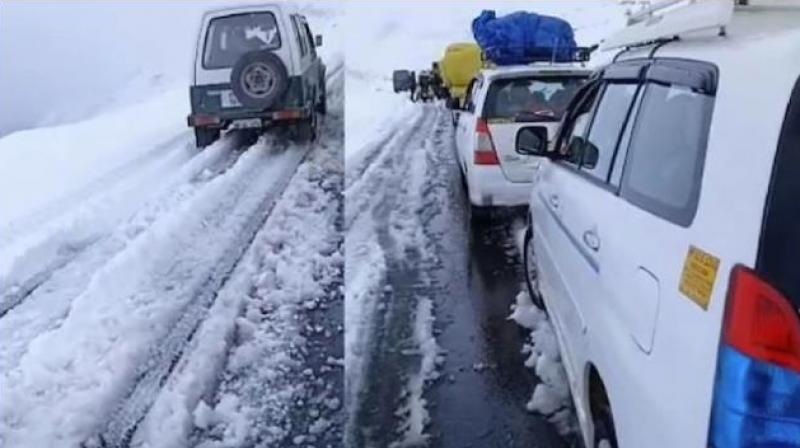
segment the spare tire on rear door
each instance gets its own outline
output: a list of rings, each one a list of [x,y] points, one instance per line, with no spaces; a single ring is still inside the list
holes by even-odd
[[[271,108],[282,97],[288,86],[288,73],[285,66],[278,56],[267,50],[260,50],[246,53],[237,61],[232,70],[231,79],[231,86],[235,95],[244,106],[261,109]]]

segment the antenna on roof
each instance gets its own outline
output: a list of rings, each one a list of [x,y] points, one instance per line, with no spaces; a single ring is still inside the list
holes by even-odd
[[[724,29],[732,18],[735,0],[661,0],[629,15],[627,27],[614,34],[603,42],[602,49],[607,50],[626,47],[639,46],[674,38],[682,34],[713,29]]]

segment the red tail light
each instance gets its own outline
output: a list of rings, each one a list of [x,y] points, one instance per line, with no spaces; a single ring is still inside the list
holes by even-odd
[[[221,121],[219,117],[203,115],[197,114],[199,115],[194,115],[192,120],[190,120],[190,125],[200,127],[220,125]]]
[[[477,140],[474,152],[474,163],[477,165],[499,165],[499,161],[487,122],[480,117],[477,121],[476,130],[476,138]]]
[[[724,333],[725,340],[730,346],[755,359],[800,372],[800,318],[788,299],[749,269],[738,265],[733,271],[729,292]]]

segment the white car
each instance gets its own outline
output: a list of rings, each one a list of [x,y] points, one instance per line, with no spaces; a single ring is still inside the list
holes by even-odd
[[[800,174],[800,6],[797,2],[749,0],[750,6],[734,6],[733,0],[704,0],[693,2],[666,2],[631,18],[629,26],[605,41],[606,48],[618,51],[617,58],[579,91],[550,152],[534,127],[519,131],[517,149],[525,154],[546,155],[533,186],[525,248],[526,271],[533,294],[543,301],[555,327],[584,442],[587,447],[658,448],[800,447]]]
[[[326,112],[325,66],[315,50],[322,44],[321,36],[313,36],[306,19],[288,4],[264,4],[229,8],[208,12],[203,18],[197,43],[193,74],[193,84],[190,88],[191,108],[192,112],[188,119],[189,126],[194,128],[198,147],[205,147],[217,140],[222,130],[232,128],[249,128],[262,129],[277,125],[290,125],[298,140],[311,140],[316,136],[318,115]]]
[[[482,70],[469,84],[462,111],[458,112],[456,127],[456,144],[459,163],[467,185],[468,195],[474,212],[486,211],[489,207],[525,205],[530,191],[533,171],[541,159],[516,153],[513,142],[517,132],[521,127],[531,123],[541,123],[551,134],[555,131],[564,110],[578,88],[586,79],[591,72],[575,64],[559,64],[538,63],[524,66],[508,66]]]

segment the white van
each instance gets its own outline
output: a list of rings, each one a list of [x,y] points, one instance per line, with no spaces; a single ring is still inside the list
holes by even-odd
[[[529,155],[547,155],[534,182],[525,247],[526,271],[533,291],[544,304],[555,326],[585,445],[590,447],[667,448],[800,447],[800,176],[800,3],[787,1],[749,0],[750,6],[734,6],[734,0],[665,1],[631,18],[628,27],[605,41],[605,48],[618,51],[615,62],[600,70],[572,101],[550,153],[536,128],[524,128],[517,134],[516,150]]]

